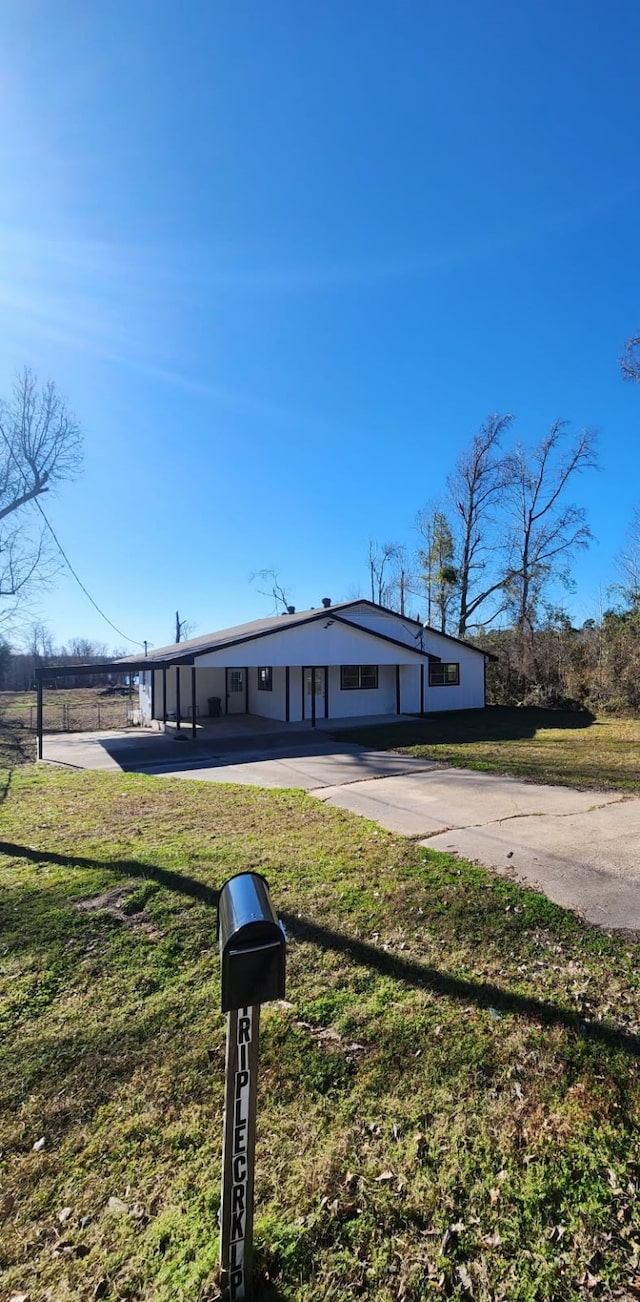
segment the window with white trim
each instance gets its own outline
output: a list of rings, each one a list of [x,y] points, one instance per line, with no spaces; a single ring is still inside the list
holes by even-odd
[[[429,686],[433,687],[442,686],[458,686],[460,682],[459,667],[459,662],[442,662],[438,663],[430,662],[429,667]]]
[[[340,669],[341,677],[341,690],[374,690],[378,688],[378,665],[342,665]]]

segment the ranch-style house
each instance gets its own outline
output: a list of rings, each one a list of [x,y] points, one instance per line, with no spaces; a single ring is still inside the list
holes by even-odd
[[[312,727],[321,721],[484,707],[486,653],[473,646],[364,599],[332,604],[325,598],[321,608],[272,616],[150,651],[147,661],[132,656],[116,662],[124,668],[130,663],[139,670],[141,722],[190,723],[195,731],[196,720],[237,713],[288,722],[308,722]]]

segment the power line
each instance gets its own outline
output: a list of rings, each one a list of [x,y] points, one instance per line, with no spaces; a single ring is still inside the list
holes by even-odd
[[[79,577],[56,534],[37,497],[33,500],[53,538],[56,545],[70,572],[89,601],[105,622],[120,636],[133,645],[143,647],[146,653],[147,644],[131,638],[116,626],[108,617],[93,598]],[[10,441],[0,421],[0,431],[9,452],[21,476],[23,472]]]
[[[91,595],[74,568],[42,507],[36,498],[33,502],[39,511],[57,546],[70,572],[93,607],[111,628],[128,642],[139,647],[145,647],[145,643],[129,637],[110,620]]]

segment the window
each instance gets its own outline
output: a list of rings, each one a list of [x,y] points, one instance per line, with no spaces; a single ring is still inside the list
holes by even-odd
[[[373,690],[378,688],[378,665],[342,665],[341,670],[341,690],[362,690],[369,689]]]
[[[244,689],[244,670],[231,670],[230,675],[229,690],[231,693],[242,692]]]
[[[459,674],[459,663],[455,662],[445,663],[446,662],[436,663],[430,662],[429,669],[429,686],[458,686],[460,681]]]
[[[258,674],[258,690],[265,691],[272,691],[272,667],[259,667],[257,672]]]

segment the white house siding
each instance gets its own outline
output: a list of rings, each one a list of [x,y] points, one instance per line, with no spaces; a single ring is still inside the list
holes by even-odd
[[[151,671],[142,671],[139,676],[139,705],[141,721],[150,721],[152,717],[152,708]]]
[[[456,687],[428,687],[428,667],[425,665],[425,711],[435,711],[478,708],[484,707],[484,655],[432,629],[423,628],[422,649],[435,655],[445,662],[457,662],[460,667],[460,684]],[[420,640],[416,641],[417,626],[395,613],[372,610],[365,605],[351,608],[344,615],[377,632],[385,633],[413,647],[420,647]],[[401,707],[403,713],[420,711],[419,679],[413,678],[409,667],[401,667]]]
[[[440,657],[443,662],[459,664],[459,687],[428,687],[428,671],[426,671],[425,710],[431,712],[436,711],[484,708],[484,655],[431,630],[425,630],[424,646],[426,650]]]
[[[374,631],[404,642],[413,649],[421,645],[415,636],[420,632],[417,624],[393,612],[374,610],[365,605],[352,607],[343,612],[344,618],[348,619]]]
[[[198,669],[196,673],[196,708],[197,717],[206,717],[208,713],[208,699],[217,695],[221,701],[221,712],[225,713],[225,671],[219,668],[213,669],[209,668],[203,671]],[[180,701],[181,719],[190,718],[191,704],[191,667],[180,667]],[[174,715],[176,708],[176,668],[172,666],[166,669],[167,699],[167,715]],[[155,718],[163,719],[163,674],[158,669],[155,673]],[[244,693],[242,693],[242,708],[244,711]]]
[[[372,714],[396,714],[395,667],[390,665],[378,665],[378,688],[362,690],[341,690],[341,675],[339,666],[331,666],[328,671],[329,685],[329,718],[338,718],[356,717]],[[375,663],[369,660],[361,663]]]
[[[291,665],[290,670],[290,722],[298,722],[302,720],[302,689],[303,683],[301,666]],[[283,713],[283,719],[286,715]]]
[[[258,690],[258,678],[259,668],[251,666],[248,671],[249,675],[249,713],[260,717],[271,718],[284,721],[286,717],[286,667],[278,666],[272,668],[272,691]]]
[[[400,665],[400,693],[401,713],[419,713],[421,697],[420,690],[420,664],[413,665]],[[425,690],[426,695],[426,685],[428,681],[428,662],[424,660]]]
[[[265,636],[237,645],[205,653],[197,658],[197,664],[204,667],[258,665],[332,665],[363,663],[391,664],[419,662],[414,649],[407,644],[406,650],[370,636],[364,628],[351,627],[332,619],[329,610],[326,618],[322,617],[306,625],[279,629]]]

